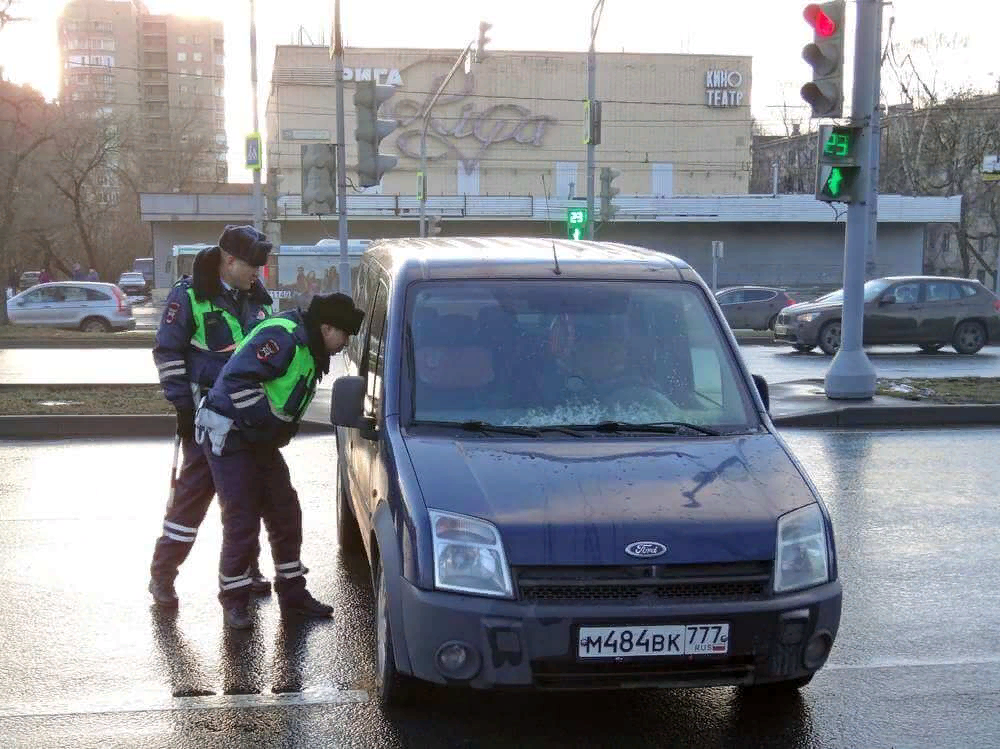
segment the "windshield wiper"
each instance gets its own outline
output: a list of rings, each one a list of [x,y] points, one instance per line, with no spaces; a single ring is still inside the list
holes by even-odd
[[[497,425],[487,422],[479,420],[472,420],[454,424],[467,431],[480,432],[484,433],[489,432],[537,437],[541,435],[538,430],[530,427],[503,425]]]
[[[616,421],[603,421],[589,427],[595,431],[614,433],[619,432],[638,432],[668,434],[676,434],[686,430],[710,436],[718,436],[720,432],[712,428],[686,422],[674,421],[647,423],[635,423]],[[582,427],[573,426],[578,429]]]

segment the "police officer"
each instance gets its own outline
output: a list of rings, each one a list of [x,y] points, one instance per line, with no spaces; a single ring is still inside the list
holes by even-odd
[[[165,397],[176,407],[177,433],[183,445],[183,463],[178,476],[173,499],[165,513],[162,536],[156,542],[151,567],[150,591],[157,605],[172,608],[178,604],[174,583],[180,564],[187,558],[215,491],[215,486],[203,451],[194,441],[195,404],[215,381],[223,365],[253,326],[270,315],[272,299],[257,278],[258,268],[265,264],[272,246],[265,236],[250,226],[227,226],[215,247],[201,251],[195,258],[192,277],[184,276],[170,292],[157,334],[153,355]],[[253,592],[262,595],[270,594],[270,582],[261,575],[257,565],[259,541],[249,571]]]
[[[364,314],[346,294],[315,295],[304,313],[299,309],[271,317],[258,325],[238,347],[221,372],[196,416],[198,439],[204,446],[222,507],[223,541],[219,576],[220,594],[226,626],[242,630],[252,626],[247,610],[252,579],[247,570],[252,559],[261,517],[268,532],[276,574],[274,583],[282,613],[328,618],[334,609],[316,600],[306,589],[305,571],[300,560],[302,537],[301,508],[280,450],[297,432],[299,422],[312,399],[318,382],[329,370],[330,356],[342,350],[351,336],[358,333]]]

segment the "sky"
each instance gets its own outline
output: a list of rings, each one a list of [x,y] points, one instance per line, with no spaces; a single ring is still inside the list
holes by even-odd
[[[596,43],[597,51],[658,52],[752,55],[752,113],[769,132],[783,133],[788,118],[802,118],[805,109],[797,90],[812,74],[801,58],[801,48],[811,40],[811,31],[802,16],[805,0],[773,0],[768,3],[743,0],[660,0],[607,0]],[[342,22],[346,46],[461,48],[477,35],[480,20],[494,24],[489,33],[493,49],[582,51],[588,47],[591,0],[342,0]],[[922,69],[935,71],[939,88],[972,85],[992,92],[1000,75],[1000,61],[994,62],[994,31],[1000,24],[1000,5],[977,0],[901,0],[884,6],[883,38],[898,43],[933,34],[962,37],[967,45],[953,52],[916,55]],[[250,0],[146,0],[151,12],[213,17],[225,21],[226,51],[226,111],[231,181],[253,181],[242,163],[242,140],[252,129],[249,38]],[[49,98],[57,96],[60,67],[55,22],[66,0],[15,0],[15,12],[31,20],[9,25],[0,35],[0,63],[7,79],[33,85]],[[301,26],[304,42],[329,44],[334,0],[256,0],[258,47],[259,117],[262,124],[275,45],[297,42]],[[849,40],[857,4],[848,2]],[[883,90],[890,88],[891,78],[883,72]],[[587,83],[581,78],[581,100]]]

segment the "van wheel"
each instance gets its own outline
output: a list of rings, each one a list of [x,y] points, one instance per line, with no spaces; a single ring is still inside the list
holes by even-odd
[[[341,554],[345,557],[357,557],[363,552],[363,546],[358,524],[351,510],[349,501],[343,481],[340,467],[338,466],[336,472],[336,490],[337,539]]]
[[[92,333],[97,332],[110,332],[111,328],[110,324],[105,319],[96,317],[91,317],[81,321],[80,330],[84,332],[88,332]]]
[[[387,586],[381,559],[377,563],[375,579],[376,605],[376,671],[375,688],[377,700],[381,707],[386,708],[400,707],[410,703],[414,696],[414,679],[397,671],[394,660],[392,634],[389,618],[389,607]]]
[[[841,343],[841,323],[838,319],[826,323],[820,330],[818,337],[818,342],[821,349],[827,355],[832,356],[836,354],[840,347]]]
[[[955,350],[960,354],[970,355],[978,352],[986,344],[986,332],[984,327],[979,321],[964,321],[958,325],[955,331],[952,344]]]

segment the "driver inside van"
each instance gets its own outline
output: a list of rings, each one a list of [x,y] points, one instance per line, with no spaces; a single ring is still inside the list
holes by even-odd
[[[488,400],[488,393],[484,392],[495,379],[492,353],[482,340],[477,321],[467,316],[455,314],[439,315],[433,307],[421,307],[416,310],[413,328],[414,360],[416,385],[414,393],[416,418],[434,418],[429,411],[458,411],[473,410]]]

